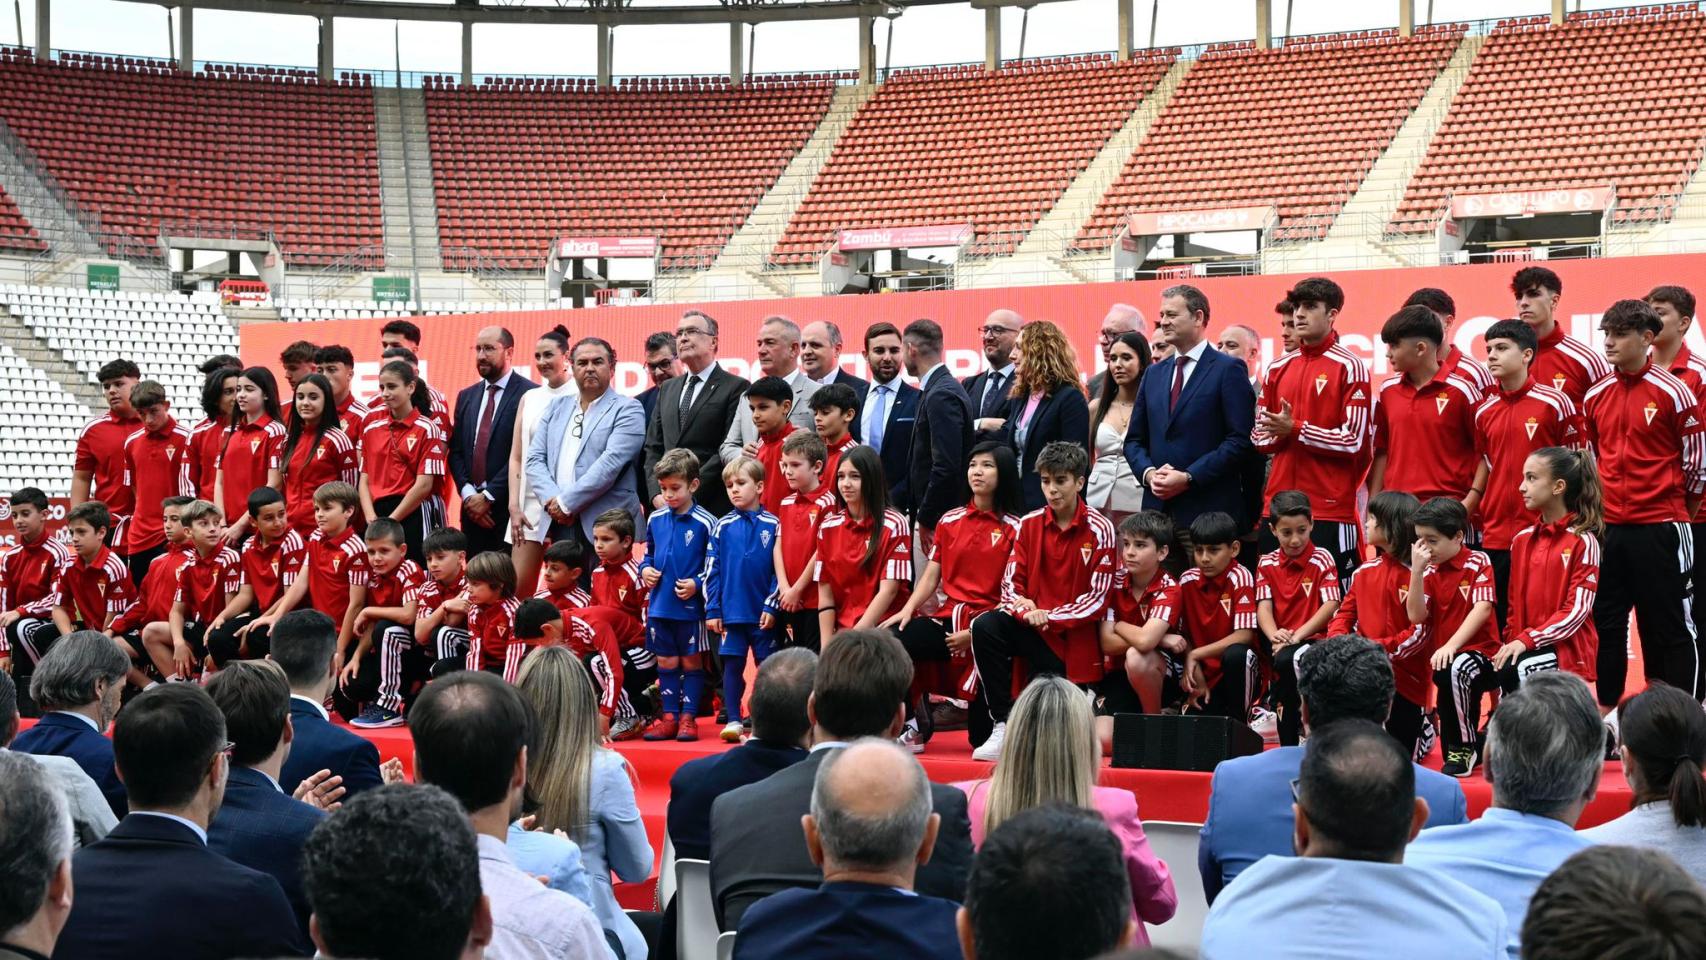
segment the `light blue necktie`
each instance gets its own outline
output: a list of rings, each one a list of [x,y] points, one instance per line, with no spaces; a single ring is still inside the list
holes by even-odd
[[[889,385],[878,385],[875,389],[876,397],[868,430],[868,445],[879,452],[881,452],[886,420],[887,409],[888,405],[887,396]]]

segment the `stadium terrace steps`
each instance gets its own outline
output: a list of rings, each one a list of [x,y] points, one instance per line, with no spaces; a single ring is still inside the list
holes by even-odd
[[[0,247],[33,253],[50,252],[56,257],[65,258],[78,254],[92,255],[102,253],[95,240],[55,194],[51,175],[13,149],[13,138],[0,131]],[[6,209],[10,204],[14,218],[9,220]],[[18,230],[20,223],[26,230],[21,236]]]
[[[393,270],[423,269],[436,270],[442,267],[431,155],[424,98],[421,89],[377,88],[373,90],[383,209],[385,266]]]
[[[40,371],[40,363],[20,355],[13,344],[20,339],[27,345],[31,338],[11,316],[4,306],[0,306],[0,490],[12,491],[24,486],[37,486],[50,496],[69,496],[76,436],[92,416],[91,408]]]
[[[18,205],[4,188],[4,182],[0,180],[0,249],[13,251],[36,252],[46,251],[48,247],[35,227],[21,212]]]
[[[106,402],[99,386],[93,383],[65,358],[61,351],[51,346],[18,316],[4,306],[0,306],[0,341],[11,354],[26,361],[85,407],[91,409],[105,409]],[[4,300],[6,295],[0,293],[0,300]]]

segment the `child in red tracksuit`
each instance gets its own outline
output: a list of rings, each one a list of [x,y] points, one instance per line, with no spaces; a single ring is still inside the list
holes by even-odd
[[[446,601],[442,606],[447,612],[465,614],[470,637],[465,669],[499,673],[508,683],[514,683],[528,649],[534,645],[515,637],[514,620],[520,601],[514,596],[517,575],[511,558],[506,554],[490,551],[478,555],[468,563],[466,571],[467,590],[463,596]],[[444,671],[435,666],[434,676]]]
[[[534,597],[546,600],[559,609],[584,607],[591,604],[591,597],[579,585],[586,563],[585,549],[578,538],[570,537],[553,543],[543,554],[539,587]]]
[[[1369,500],[1365,534],[1379,556],[1359,566],[1327,631],[1329,635],[1356,634],[1382,645],[1391,658],[1397,692],[1385,728],[1418,761],[1431,750],[1434,736],[1426,717],[1432,690],[1430,659],[1432,651],[1431,633],[1426,625],[1411,624],[1406,604],[1412,575],[1410,568],[1411,548],[1416,538],[1412,518],[1420,504],[1414,496],[1400,491],[1384,491]]]
[[[585,615],[602,608],[581,608],[565,611],[541,597],[535,597],[519,604],[514,615],[516,640],[536,647],[562,646],[568,648],[586,667],[598,691],[600,735],[613,739],[633,739],[643,732],[629,693],[630,682],[626,675],[620,640],[603,617]]]
[[[1406,603],[1410,622],[1429,627],[1436,648],[1429,658],[1437,691],[1444,758],[1442,773],[1466,778],[1479,760],[1478,721],[1482,696],[1499,685],[1490,660],[1500,644],[1495,618],[1496,590],[1492,561],[1485,553],[1465,546],[1464,539],[1469,530],[1469,512],[1459,500],[1439,496],[1420,506],[1413,519],[1418,538],[1412,550],[1412,576]]]
[[[1593,616],[1601,567],[1598,533],[1602,524],[1602,490],[1593,458],[1587,451],[1550,448],[1534,452],[1524,466],[1523,501],[1540,516],[1535,524],[1519,533],[1512,543],[1511,610],[1505,633],[1506,640],[1492,659],[1493,668],[1520,676],[1542,669],[1565,669],[1592,683],[1595,679],[1598,636]]]

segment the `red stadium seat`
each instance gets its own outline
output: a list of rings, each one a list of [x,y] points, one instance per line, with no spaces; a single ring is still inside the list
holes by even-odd
[[[10,196],[0,186],[0,249],[11,251],[40,252],[46,250],[47,246],[42,240],[36,230],[21,213]]]

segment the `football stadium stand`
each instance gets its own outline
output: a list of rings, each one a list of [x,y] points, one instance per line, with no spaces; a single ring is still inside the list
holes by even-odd
[[[1614,185],[1617,201],[1614,221],[1669,220],[1684,187],[1699,165],[1706,136],[1706,14],[1692,6],[1688,9],[1648,7],[1577,14],[1558,27],[1541,18],[1502,21],[1489,37],[1394,216],[1393,227],[1400,232],[1433,231],[1451,193]],[[1535,137],[1540,131],[1547,141],[1544,149],[1535,149]]]
[[[1101,56],[1078,56],[1010,64],[994,74],[975,66],[896,71],[864,105],[840,139],[772,255],[778,265],[810,264],[824,251],[836,230],[861,227],[972,222],[983,241],[972,252],[997,255],[1011,252],[1168,71],[1179,50],[1150,51],[1123,63]]]
[[[372,91],[356,80],[330,86],[291,71],[183,75],[168,63],[146,59],[68,55],[53,63],[36,62],[26,51],[9,50],[0,55],[0,115],[77,204],[100,215],[103,228],[153,244],[163,223],[196,224],[200,230],[270,230],[289,264],[324,265],[356,249],[383,241]]]
[[[75,443],[80,431],[92,414],[88,408],[7,346],[0,344],[0,491],[11,491],[23,486],[38,486],[51,496],[69,495]]]
[[[46,249],[46,245],[36,230],[21,213],[12,198],[0,186],[0,248],[13,251],[38,252]]]
[[[1415,37],[1401,38],[1393,30],[1306,38],[1263,52],[1248,41],[1212,45],[1198,61],[1078,235],[1080,249],[1103,249],[1111,243],[1125,214],[1142,210],[1184,210],[1273,204],[1279,218],[1272,240],[1320,238],[1458,46],[1465,31],[1460,25],[1417,29]]]

